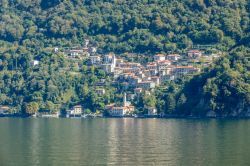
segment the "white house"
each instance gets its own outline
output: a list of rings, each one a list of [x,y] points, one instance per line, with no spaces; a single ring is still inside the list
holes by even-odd
[[[163,61],[158,61],[158,69],[159,71],[167,69],[169,65],[170,67],[171,63],[169,60],[165,60]]]
[[[168,55],[167,56],[167,60],[176,61],[177,61],[182,57],[178,54],[170,54]]]
[[[119,117],[121,117],[129,114],[130,113],[134,112],[134,106],[125,106],[127,107],[121,106],[123,107],[112,107],[111,111],[110,109],[109,112],[110,116]]]
[[[99,56],[90,56],[89,58],[92,65],[100,64],[101,60],[101,57]]]
[[[146,67],[147,70],[157,69],[157,63],[155,62],[151,62],[147,64]]]
[[[77,105],[75,106],[71,109],[67,111],[67,117],[80,117],[82,115],[83,111],[83,107],[81,105]]]
[[[161,61],[165,60],[165,55],[163,54],[158,54],[154,56],[154,61]]]
[[[39,61],[37,60],[33,60],[32,63],[33,66],[35,66],[39,65]]]
[[[200,71],[200,69],[198,68],[196,68],[192,66],[176,66],[173,72],[174,73],[176,77],[178,77],[182,76],[186,74],[193,74]]]
[[[116,65],[116,58],[114,54],[107,54],[109,55],[104,55],[103,60],[103,64],[102,64],[104,71],[106,71],[108,73],[113,73],[115,69]]]

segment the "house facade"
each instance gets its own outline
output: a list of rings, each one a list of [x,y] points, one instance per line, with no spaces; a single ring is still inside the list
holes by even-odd
[[[9,113],[10,107],[6,106],[0,106],[0,114],[8,114]]]
[[[77,105],[72,108],[73,109],[67,110],[67,117],[81,117],[81,116],[83,113],[83,107],[81,105]]]
[[[158,54],[154,56],[154,61],[164,61],[166,58],[167,57],[163,54]]]
[[[96,65],[101,63],[101,57],[97,55],[95,56],[90,56],[89,58],[92,65]]]
[[[167,56],[167,60],[173,61],[177,61],[182,57],[178,54],[170,54],[168,55]]]
[[[116,106],[115,104],[109,105],[106,106],[106,110],[107,110],[110,116],[117,117],[121,117],[126,116],[131,114],[135,111],[135,107],[132,105],[131,104],[131,103],[127,101],[126,97],[126,93],[124,93],[123,101],[123,105],[121,106]]]
[[[188,57],[191,58],[195,58],[193,59],[197,58],[200,58],[202,56],[202,52],[199,50],[189,50],[187,53]]]

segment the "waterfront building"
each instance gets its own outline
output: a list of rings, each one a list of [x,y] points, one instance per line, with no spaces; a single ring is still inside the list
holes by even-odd
[[[121,106],[116,106],[115,104],[107,105],[106,108],[110,116],[119,117],[121,117],[132,114],[135,110],[135,107],[131,105],[131,103],[127,101],[126,97],[126,93],[124,93],[123,101],[123,105]]]
[[[77,105],[72,108],[73,109],[67,110],[67,117],[80,117],[82,115],[83,111],[83,107],[81,105]]]
[[[0,114],[8,114],[10,109],[10,107],[8,106],[0,106]]]

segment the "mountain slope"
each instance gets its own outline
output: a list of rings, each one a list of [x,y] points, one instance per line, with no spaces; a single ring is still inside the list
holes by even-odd
[[[140,0],[136,1],[130,0],[73,0],[69,1],[63,0],[26,0],[22,1],[18,0],[4,0],[1,2],[0,17],[0,39],[4,41],[13,42],[17,42],[21,45],[25,45],[30,48],[35,44],[41,47],[60,45],[68,45],[82,43],[83,38],[87,37],[100,46],[104,51],[128,52],[149,52],[174,51],[188,47],[194,44],[216,44],[223,49],[228,48],[233,45],[243,37],[245,33],[249,31],[249,2],[245,0],[225,0],[221,1],[209,0],[185,0],[181,2],[176,0]]]

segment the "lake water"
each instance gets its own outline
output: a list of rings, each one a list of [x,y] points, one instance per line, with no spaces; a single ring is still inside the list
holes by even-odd
[[[66,166],[89,165],[157,165],[202,165],[221,166],[250,165],[250,120],[209,120],[179,119],[113,119],[109,118],[85,119],[28,119],[0,118],[0,166],[33,166],[37,165],[48,166]]]

